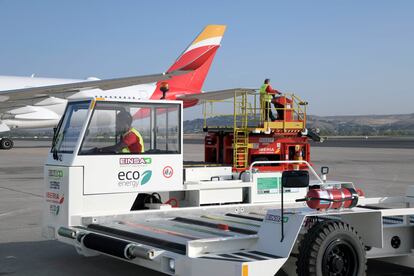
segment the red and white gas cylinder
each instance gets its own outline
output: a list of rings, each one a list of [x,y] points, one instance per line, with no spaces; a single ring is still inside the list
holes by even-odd
[[[309,208],[318,210],[323,209],[353,208],[357,205],[359,196],[356,190],[352,188],[333,188],[331,189],[309,189],[309,190],[306,196],[306,202]]]

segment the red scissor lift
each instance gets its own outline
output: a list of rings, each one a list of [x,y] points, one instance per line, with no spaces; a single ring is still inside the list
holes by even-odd
[[[293,94],[285,94],[272,100],[272,110],[274,114],[278,114],[277,120],[271,121],[266,115],[269,111],[260,100],[260,95],[253,90],[238,89],[234,94],[233,105],[234,114],[217,116],[216,112],[208,112],[208,107],[212,108],[213,101],[206,102],[204,109],[205,118],[204,122],[205,140],[205,163],[231,165],[236,172],[241,172],[247,169],[253,161],[304,160],[310,162],[309,132],[306,128],[306,109],[307,103]],[[296,169],[305,169],[305,166],[288,164],[259,165],[257,168],[262,171],[268,170],[277,171]],[[213,126],[208,122],[221,121]],[[312,133],[314,138],[319,136]]]

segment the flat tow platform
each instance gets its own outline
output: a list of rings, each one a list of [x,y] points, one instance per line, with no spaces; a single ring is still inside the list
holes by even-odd
[[[260,228],[268,210],[280,208],[279,204],[263,204],[265,205],[252,207],[234,206],[229,206],[197,208],[188,208],[189,210],[178,209],[165,212],[154,209],[152,215],[136,213],[130,214],[109,216],[87,217],[82,218],[83,225],[75,227],[80,230],[108,235],[152,246],[182,254],[186,254],[186,245],[188,242],[208,239],[224,239],[228,240],[235,239],[239,240],[256,238]],[[414,225],[414,215],[405,216],[401,215],[394,215],[390,216],[383,216],[382,221],[384,226],[391,225],[405,224]],[[354,208],[360,212],[386,210],[389,208],[373,207],[367,205]],[[303,208],[295,203],[288,203],[287,209],[299,211],[307,208]],[[337,217],[338,212],[334,210],[333,212],[325,213],[326,218],[333,218]],[[318,217],[325,217],[322,213],[318,213]]]
[[[163,259],[166,255],[173,256],[176,260],[189,258],[194,261],[199,260],[204,265],[208,263],[218,261],[222,262],[224,271],[231,271],[240,269],[244,264],[248,263],[252,272],[255,270],[253,266],[260,270],[260,266],[264,264],[274,267],[282,265],[287,259],[256,248],[259,237],[258,233],[264,219],[267,208],[257,207],[253,208],[233,207],[222,206],[211,210],[196,210],[191,211],[177,210],[170,213],[157,211],[150,216],[138,213],[136,214],[82,218],[84,222],[94,221],[74,228],[96,240],[89,242],[86,238],[82,241],[83,245],[100,253],[108,254],[113,256],[117,254],[113,249],[104,247],[111,245],[113,239],[124,242],[124,244],[137,244],[152,249]],[[155,265],[153,261],[146,261],[147,268]],[[142,265],[144,261],[138,258],[132,261]],[[234,212],[241,209],[243,213]],[[122,252],[117,256],[123,258]],[[272,203],[273,208],[278,207]],[[163,272],[167,272],[164,268]]]
[[[366,251],[366,259],[399,256],[411,257],[411,243],[406,246],[401,246],[396,254],[396,249],[385,243],[401,231],[408,232],[402,238],[412,235],[414,220],[414,208],[387,208],[379,202],[397,203],[401,198],[371,199],[361,199],[362,205],[365,200],[368,204],[348,209],[321,211],[311,210],[298,203],[286,203],[284,216],[289,217],[286,221],[285,239],[281,241],[281,223],[274,220],[280,215],[280,205],[273,203],[252,206],[238,205],[175,208],[167,210],[156,210],[136,211],[128,214],[89,216],[82,217],[80,226],[73,226],[68,229],[76,232],[69,235],[60,235],[63,241],[73,244],[87,254],[105,254],[172,275],[208,275],[196,271],[205,269],[210,272],[221,273],[225,271],[226,275],[239,275],[246,266],[252,275],[272,275],[281,268],[289,269],[293,266],[287,261],[291,256],[293,243],[303,225],[303,230],[308,229],[316,222],[354,219],[353,224],[369,244],[378,245]],[[362,227],[367,224],[376,226],[374,231],[368,232]],[[268,267],[268,272],[263,274],[263,266]],[[174,265],[164,265],[173,259]],[[177,263],[179,270],[171,269]],[[381,207],[370,205],[371,201]],[[281,249],[279,244],[283,244],[285,249]],[[385,241],[384,248],[380,244]]]
[[[93,223],[76,228],[94,233],[106,235],[159,248],[159,249],[171,251],[180,254],[186,255],[187,251],[186,247],[188,242],[209,239],[236,239],[240,241],[244,239],[249,240],[257,238],[257,234],[265,215],[254,213],[246,213],[242,215],[228,212],[223,213],[207,213],[199,215],[192,215],[163,217],[146,219],[138,218],[132,215],[118,219],[105,219],[104,222]],[[263,257],[251,256],[252,258],[260,259]],[[234,256],[234,258],[240,259],[240,256]]]

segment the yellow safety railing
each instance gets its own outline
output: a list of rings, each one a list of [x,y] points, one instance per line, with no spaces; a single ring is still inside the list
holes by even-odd
[[[233,117],[232,123],[218,125],[213,127],[232,128],[241,128],[256,129],[266,127],[281,129],[285,130],[293,127],[296,128],[300,127],[305,129],[307,120],[306,113],[307,102],[303,101],[300,97],[292,93],[288,93],[280,95],[287,98],[290,102],[282,107],[275,107],[273,101],[267,105],[258,92],[254,94],[243,92],[238,92],[234,94],[233,99],[227,100],[212,100],[204,101],[203,110],[204,119],[202,127],[207,128],[208,124],[207,120],[219,116],[224,120],[228,120]],[[221,108],[221,110],[228,110],[233,109],[233,114],[216,111],[214,107],[219,103],[223,104],[227,104],[227,106]],[[270,110],[276,119],[275,124],[268,115]],[[292,117],[288,121],[286,117],[288,111],[292,111]],[[278,119],[277,112],[283,113],[283,120]],[[292,125],[292,121],[297,122],[301,122],[301,124]]]
[[[233,105],[233,100],[205,100],[203,103],[203,128],[207,128],[208,126],[207,120],[212,118],[215,117],[226,117],[230,118],[235,116],[234,115],[229,113],[221,113],[217,111],[216,112],[214,108],[216,104],[225,104],[227,103]],[[218,126],[213,126],[216,127],[220,127]],[[227,126],[230,127],[230,126],[231,125]],[[226,126],[221,126],[224,127]]]

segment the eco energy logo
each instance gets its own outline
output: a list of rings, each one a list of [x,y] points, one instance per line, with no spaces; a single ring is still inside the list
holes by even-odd
[[[147,184],[150,180],[152,176],[152,171],[150,170],[145,170],[145,171],[141,173],[138,171],[129,170],[131,171],[120,171],[117,176],[118,178],[118,186],[124,188],[136,188],[143,185]]]
[[[128,157],[126,158],[119,158],[119,164],[123,170],[118,172],[117,176],[118,182],[118,187],[123,188],[137,188],[144,185],[148,184],[151,179],[152,175],[152,170],[147,169],[152,163],[152,157]]]
[[[141,185],[144,185],[150,181],[152,175],[152,171],[150,170],[145,171],[142,175],[141,181]]]

